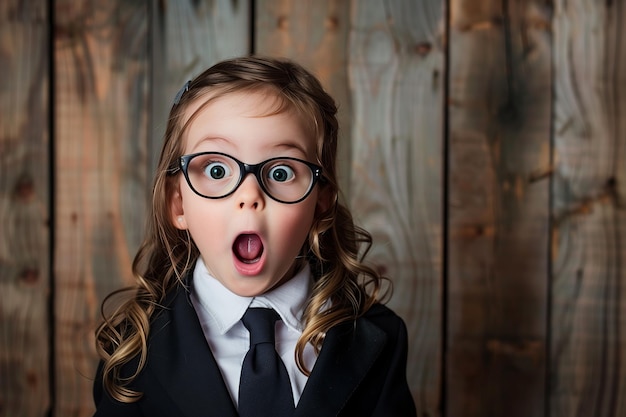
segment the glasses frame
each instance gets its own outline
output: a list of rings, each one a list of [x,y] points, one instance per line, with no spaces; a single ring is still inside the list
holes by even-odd
[[[179,158],[179,166],[170,172],[174,174],[181,170],[191,190],[196,194],[201,197],[214,200],[225,198],[233,194],[241,185],[248,174],[253,174],[263,192],[274,201],[285,204],[295,204],[301,202],[309,196],[318,181],[323,179],[322,174],[322,167],[307,161],[298,158],[290,157],[276,157],[268,159],[257,164],[250,164],[244,163],[231,155],[220,152],[201,152],[184,155]],[[189,177],[188,170],[189,164],[192,159],[202,155],[218,155],[230,158],[238,164],[240,173],[239,178],[234,188],[229,192],[223,196],[215,197],[204,195],[194,188]],[[262,170],[265,165],[277,160],[288,160],[297,161],[304,164],[311,170],[312,176],[312,180],[309,189],[302,197],[295,201],[287,201],[281,200],[271,195],[265,186],[261,177]]]

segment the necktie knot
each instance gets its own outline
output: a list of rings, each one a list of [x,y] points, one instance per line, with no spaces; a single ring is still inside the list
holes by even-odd
[[[243,325],[250,331],[250,346],[251,346],[263,343],[275,344],[275,322],[281,318],[274,310],[266,308],[249,308],[242,318]]]

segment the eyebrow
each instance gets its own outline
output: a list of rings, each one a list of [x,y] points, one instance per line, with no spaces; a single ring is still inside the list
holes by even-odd
[[[232,144],[228,139],[218,136],[208,136],[201,139],[196,143],[192,149],[192,151],[195,151],[198,147],[204,143],[213,142],[221,142],[223,143],[232,145]]]
[[[284,150],[289,150],[294,149],[298,151],[304,156],[308,156],[306,149],[299,145],[300,144],[293,143],[287,142],[289,143],[281,143],[277,144],[272,148]]]

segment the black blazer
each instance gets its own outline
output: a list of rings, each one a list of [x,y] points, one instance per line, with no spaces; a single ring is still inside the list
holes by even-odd
[[[398,416],[416,416],[416,409],[406,380],[407,336],[405,322],[385,306],[376,305],[355,322],[342,324],[329,330],[318,358],[295,410],[294,417],[363,416],[389,417]],[[143,397],[135,403],[123,404],[112,399],[103,389],[99,371],[94,384],[94,398],[97,409],[94,417],[123,417],[127,416],[170,417],[237,417],[237,412],[205,337],[186,290],[181,287],[164,303],[167,307],[158,314],[151,324],[147,364],[129,387],[143,393]],[[122,373],[129,374],[137,365],[137,358],[126,366]]]

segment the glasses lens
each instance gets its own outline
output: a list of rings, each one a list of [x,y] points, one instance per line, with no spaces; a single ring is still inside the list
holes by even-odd
[[[275,199],[286,202],[294,202],[299,200],[308,194],[313,184],[313,173],[310,167],[302,161],[287,158],[271,160],[264,164],[260,175],[264,186],[268,193]]]
[[[216,154],[201,154],[193,157],[189,162],[187,169],[188,176],[190,184],[199,194],[212,198],[218,198],[226,195],[232,191],[237,185],[240,175],[240,168],[236,161],[226,155]]]

